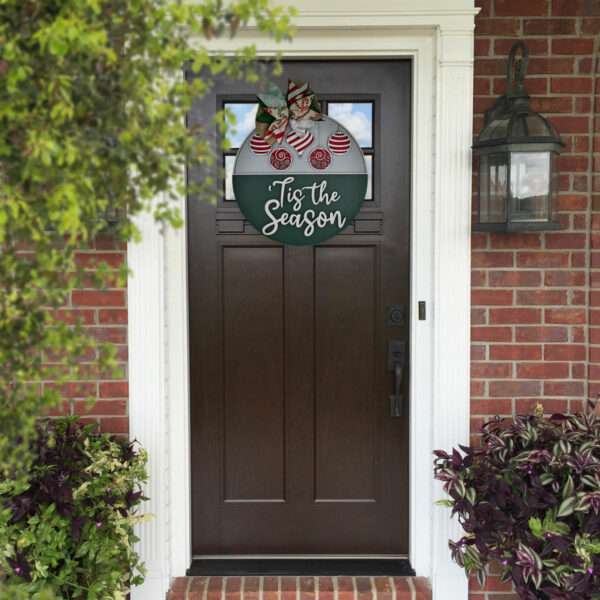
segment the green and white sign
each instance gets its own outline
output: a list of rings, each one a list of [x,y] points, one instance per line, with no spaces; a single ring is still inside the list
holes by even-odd
[[[361,207],[367,189],[367,169],[361,148],[347,129],[330,117],[320,114],[307,119],[286,121],[270,139],[258,134],[258,129],[245,140],[237,155],[233,172],[233,187],[235,198],[244,216],[262,235],[285,244],[298,245],[311,245],[318,244],[336,235],[349,226]]]

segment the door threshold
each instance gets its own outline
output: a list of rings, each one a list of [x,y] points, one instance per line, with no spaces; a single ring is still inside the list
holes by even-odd
[[[415,572],[406,558],[263,558],[194,558],[190,567],[187,572],[187,576],[415,576]]]

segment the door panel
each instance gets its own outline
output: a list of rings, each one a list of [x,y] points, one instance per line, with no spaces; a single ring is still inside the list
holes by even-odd
[[[284,89],[288,78],[309,81],[327,111],[353,129],[372,165],[371,192],[353,223],[338,236],[316,247],[282,246],[261,236],[245,221],[225,184],[215,205],[192,197],[188,205],[193,554],[407,554],[408,537],[408,397],[402,417],[391,417],[389,396],[395,384],[387,363],[389,340],[408,340],[410,217],[410,130],[411,64],[407,61],[376,61],[296,61],[284,63],[283,75],[275,80]],[[239,103],[240,115],[254,100],[257,89],[243,82],[217,81],[212,93],[197,102],[189,118],[190,124],[205,123],[226,103]],[[404,307],[405,319],[393,325],[387,317],[392,304]],[[189,179],[199,179],[205,174],[190,168]],[[404,377],[402,391],[408,395],[408,376]],[[232,165],[231,152],[222,163]]]

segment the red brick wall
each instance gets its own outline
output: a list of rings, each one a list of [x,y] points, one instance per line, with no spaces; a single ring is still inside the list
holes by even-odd
[[[82,368],[82,380],[67,383],[62,387],[63,404],[51,413],[55,415],[76,414],[84,416],[84,421],[98,423],[104,431],[125,435],[128,431],[127,336],[127,307],[126,289],[119,287],[110,287],[101,291],[92,287],[73,290],[69,304],[58,313],[70,323],[78,319],[84,324],[89,333],[99,340],[113,342],[116,346],[120,372],[116,378],[114,373],[99,373],[94,363],[95,354],[81,357]],[[126,248],[108,236],[101,236],[96,240],[92,249],[79,252],[76,259],[81,266],[92,271],[98,263],[102,262],[112,269],[117,269],[126,263]],[[97,399],[93,406],[86,400],[90,398]],[[53,385],[50,381],[43,385]]]
[[[474,134],[481,132],[484,111],[505,88],[506,56],[516,38],[525,39],[530,52],[527,86],[534,108],[549,117],[562,135],[566,149],[560,160],[561,177],[559,215],[563,228],[559,232],[515,234],[474,234],[472,240],[472,429],[475,434],[482,422],[494,414],[509,415],[516,412],[528,412],[540,401],[548,412],[580,409],[586,397],[595,399],[600,392],[600,224],[600,182],[598,174],[600,136],[594,139],[595,110],[593,73],[595,38],[600,32],[600,2],[581,0],[475,0],[481,11],[476,20],[474,100]],[[500,583],[498,577],[491,576],[484,594],[476,583],[472,585],[472,600],[503,600],[511,597],[510,587]]]

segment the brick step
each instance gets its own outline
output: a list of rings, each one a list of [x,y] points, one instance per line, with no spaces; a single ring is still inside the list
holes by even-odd
[[[427,579],[416,577],[357,577],[343,576],[335,577],[321,576],[317,577],[305,576],[300,577],[282,576],[213,577],[203,576],[201,577],[183,577],[174,579],[166,600],[431,600],[431,590]]]

